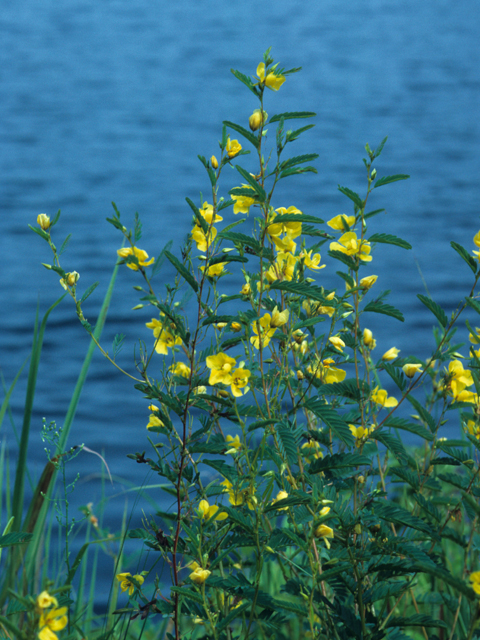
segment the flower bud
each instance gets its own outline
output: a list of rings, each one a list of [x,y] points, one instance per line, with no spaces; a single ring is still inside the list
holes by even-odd
[[[213,154],[210,160],[211,164],[214,170],[218,168],[218,161],[214,155]]]
[[[38,215],[37,219],[37,223],[38,223],[42,230],[46,231],[50,226],[50,219],[48,215],[43,213]]]
[[[374,180],[376,177],[377,173],[376,169],[373,169],[371,173],[371,180]]]
[[[249,126],[252,131],[256,131],[267,121],[268,115],[264,110],[262,115],[262,112],[260,109],[256,109],[249,118]]]

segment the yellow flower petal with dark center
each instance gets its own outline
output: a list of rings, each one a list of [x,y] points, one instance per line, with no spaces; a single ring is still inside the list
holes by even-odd
[[[265,63],[260,63],[257,68],[257,75],[262,83],[269,88],[275,91],[277,91],[285,81],[285,76],[281,75],[277,75],[272,72],[268,73],[265,78]]]
[[[227,139],[226,148],[226,152],[229,158],[232,158],[239,154],[242,149],[242,147],[238,140],[230,140],[230,138]]]
[[[358,239],[356,233],[352,232],[346,232],[340,237],[338,242],[334,242],[330,244],[330,250],[335,251],[339,251],[348,255],[353,256],[358,255],[358,258],[363,261],[368,262],[373,259],[370,255],[371,247],[369,241]]]

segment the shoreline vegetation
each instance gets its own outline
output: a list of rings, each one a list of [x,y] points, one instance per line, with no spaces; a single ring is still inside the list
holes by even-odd
[[[480,275],[480,230],[467,248],[451,241],[451,260],[462,260],[471,280],[450,317],[429,295],[417,294],[435,324],[430,358],[401,353],[393,344],[379,346],[369,326],[370,313],[379,314],[401,332],[404,318],[374,272],[376,251],[410,251],[410,243],[391,234],[375,232],[375,216],[383,212],[377,189],[408,178],[406,174],[380,176],[385,137],[377,148],[365,147],[363,195],[339,185],[348,211],[325,220],[302,209],[302,202],[282,202],[278,187],[283,179],[308,180],[319,154],[295,155],[295,141],[313,127],[311,110],[273,114],[278,91],[294,91],[294,75],[302,69],[281,67],[267,50],[253,75],[231,70],[258,107],[239,124],[225,120],[217,155],[198,157],[205,170],[208,196],[195,202],[186,198],[193,224],[186,245],[173,252],[171,242],[161,249],[143,232],[139,214],[129,230],[115,204],[109,222],[121,236],[114,272],[94,328],[88,323],[96,283],[84,285],[78,272],[63,269],[69,236],[57,247],[59,215],[41,214],[30,228],[48,245],[49,261],[43,264],[59,281],[61,295],[41,320],[36,313],[32,353],[8,388],[0,407],[1,424],[20,375],[28,365],[28,387],[15,471],[11,476],[4,447],[0,452],[2,485],[0,637],[26,640],[151,638],[174,640],[402,639],[465,640],[480,637],[480,532],[480,331],[464,317],[480,313],[477,285]],[[128,513],[113,534],[103,527],[102,514],[91,503],[83,507],[83,521],[75,522],[69,511],[68,493],[80,489],[67,481],[66,468],[82,447],[69,448],[68,438],[93,353],[97,349],[145,400],[146,451],[130,453],[131,465],[159,478],[163,492],[153,497],[158,505],[166,495],[175,502],[171,512],[152,507],[140,528],[128,529]],[[31,497],[26,490],[31,419],[37,375],[48,318],[58,304],[69,300],[91,341],[63,426],[44,420],[42,438],[53,450]],[[149,342],[139,340],[130,370],[122,368],[116,359],[126,337],[118,334],[110,347],[102,343],[102,331],[119,269],[128,268],[140,301],[133,309],[140,326],[151,330]],[[107,612],[96,612],[96,579],[99,553],[112,557],[111,587]],[[223,291],[231,272],[242,273],[242,288],[231,296]],[[336,271],[338,285],[331,290],[322,286],[322,269]],[[238,186],[224,192],[224,168],[237,173]],[[448,419],[458,425],[458,437],[446,440],[441,430]],[[60,567],[54,537],[55,517],[64,542]],[[469,344],[455,343],[455,332],[462,322],[468,328]],[[161,278],[161,269],[167,261],[176,272],[171,282]],[[404,447],[404,434],[414,434],[420,445]],[[130,564],[124,551],[127,542],[138,550]],[[81,531],[83,543],[74,556],[71,542]]]

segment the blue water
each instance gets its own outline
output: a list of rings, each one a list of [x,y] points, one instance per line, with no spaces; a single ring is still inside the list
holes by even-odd
[[[351,210],[348,200],[336,190],[338,182],[362,193],[365,187],[363,162],[365,142],[375,147],[386,134],[390,138],[377,165],[379,174],[408,173],[412,179],[376,190],[371,199],[371,208],[385,207],[389,214],[376,217],[373,231],[393,233],[411,242],[414,251],[378,246],[370,273],[379,274],[378,290],[392,289],[390,302],[405,312],[405,324],[372,314],[370,325],[377,338],[379,356],[392,345],[425,358],[431,352],[433,319],[414,296],[426,289],[449,313],[470,288],[472,272],[448,246],[453,239],[472,251],[472,236],[480,229],[479,208],[480,9],[477,0],[399,0],[324,0],[317,3],[295,2],[160,2],[27,0],[2,6],[0,22],[0,206],[2,210],[2,311],[0,318],[0,366],[8,386],[29,351],[37,299],[42,313],[61,293],[57,277],[40,265],[51,260],[46,245],[26,227],[42,212],[52,215],[60,208],[63,216],[54,234],[58,246],[69,232],[73,235],[61,266],[81,273],[80,289],[99,279],[101,284],[84,309],[94,323],[122,239],[104,219],[111,214],[111,199],[116,202],[128,227],[137,210],[145,227],[141,246],[155,256],[169,238],[177,248],[192,225],[185,195],[199,203],[199,192],[208,193],[208,179],[196,156],[217,153],[222,119],[245,123],[256,103],[253,96],[230,73],[231,66],[252,75],[268,45],[283,67],[303,66],[302,73],[289,77],[278,93],[268,93],[265,108],[270,114],[295,110],[316,111],[315,128],[291,145],[291,154],[318,152],[317,173],[282,182],[274,206],[294,206],[325,219]],[[126,453],[146,448],[146,402],[99,354],[95,356],[69,441],[104,453],[112,472],[135,484],[140,482],[139,466],[125,460]],[[45,461],[39,436],[42,416],[61,425],[89,342],[67,300],[53,313],[46,334],[33,422],[31,470],[37,476]],[[128,335],[118,363],[132,371],[133,344],[152,314],[131,309],[137,302],[135,273],[122,269],[103,339],[108,349],[116,332]],[[78,501],[99,503],[100,483],[85,479],[100,471],[97,458],[84,452],[71,463],[70,472],[82,474]],[[25,385],[22,380],[11,402],[15,424],[20,428]],[[317,276],[319,285],[340,286],[333,272],[339,268],[326,258],[328,267]],[[118,497],[109,504],[108,519],[117,528],[125,498]],[[16,444],[7,420],[2,430],[13,457]],[[236,173],[226,172],[225,190],[237,184]],[[240,278],[229,277],[232,292],[240,288]],[[167,266],[158,283],[173,275]],[[122,492],[118,480],[111,492]],[[243,165],[253,171],[253,158]]]

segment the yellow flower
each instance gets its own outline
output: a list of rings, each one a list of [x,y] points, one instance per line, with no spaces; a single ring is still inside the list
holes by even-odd
[[[239,154],[242,148],[241,144],[236,140],[231,140],[228,136],[226,147],[226,151],[229,158],[232,158]]]
[[[127,267],[133,270],[138,270],[139,266],[144,267],[151,265],[155,260],[153,257],[149,261],[147,252],[136,247],[129,247],[117,250],[117,253],[120,258],[127,258],[132,255],[136,257],[138,261],[138,265],[133,263],[127,263]]]
[[[300,254],[300,256],[304,261],[305,266],[309,269],[314,270],[318,270],[322,269],[326,267],[326,265],[320,265],[321,257],[319,253],[315,253],[313,257],[311,257],[312,251],[307,252],[303,250]]]
[[[460,360],[455,360],[449,363],[448,374],[447,374],[449,381],[447,385],[447,389],[452,392],[454,399],[457,399],[459,395],[465,388],[474,384],[471,372],[464,369]]]
[[[467,425],[467,429],[470,434],[479,440],[480,440],[480,425],[476,422],[473,420],[468,420]]]
[[[296,264],[300,260],[300,256],[295,256],[290,253],[278,252],[276,263],[272,265],[265,273],[265,277],[268,282],[271,283],[276,280],[280,280],[284,279],[290,282],[293,278]]]
[[[56,607],[42,613],[39,620],[39,631],[38,636],[40,640],[57,640],[57,635],[53,632],[63,630],[68,625],[68,619],[66,615],[67,607],[56,608]]]
[[[248,380],[252,373],[248,369],[239,368],[232,372],[231,388],[232,394],[236,397],[240,397],[245,394],[248,390]],[[242,388],[244,390],[242,393]]]
[[[354,226],[355,222],[355,216],[348,216],[345,214],[340,214],[331,219],[332,220],[327,221],[327,225],[331,227],[332,229],[340,231],[345,231],[344,227],[342,223],[342,218],[347,223],[348,227]]]
[[[318,302],[310,300],[304,300],[302,304],[303,309],[305,310],[308,316],[321,315],[328,315],[330,318],[334,313],[336,308],[332,307],[323,305]],[[326,300],[333,300],[335,296],[335,290],[326,296]]]
[[[362,278],[359,283],[359,284],[363,289],[368,290],[374,285],[378,278],[378,276],[374,275],[373,275]]]
[[[183,343],[180,337],[174,337],[174,335],[168,331],[162,330],[156,340],[155,345],[155,349],[157,353],[164,355],[168,355],[168,348],[172,348]],[[147,327],[149,323],[148,322]]]
[[[472,583],[472,587],[475,592],[475,593],[480,594],[480,571],[476,571],[478,572],[472,572],[469,577],[469,579]]]
[[[274,222],[268,225],[267,232],[270,237],[277,236],[283,233],[286,234],[293,239],[301,235],[302,229],[302,222],[290,221],[292,222],[282,222],[276,223]],[[276,214],[283,215],[289,214],[303,215],[301,211],[291,205],[288,209],[282,207],[275,210]]]
[[[211,369],[209,380],[209,385],[214,385],[221,382],[227,385],[232,385],[232,370],[236,363],[235,359],[221,352],[215,355],[207,357],[206,362],[207,367]]]
[[[182,377],[189,378],[192,369],[185,364],[181,362],[177,362],[176,364],[171,366],[170,369],[174,375],[180,376]]]
[[[204,252],[208,251],[208,247],[211,245],[217,234],[217,230],[213,227],[210,228],[207,236],[200,227],[196,225],[191,232],[192,238],[195,242],[197,246],[197,249]]]
[[[276,91],[280,88],[285,81],[285,76],[271,72],[265,77],[265,65],[263,62],[258,65],[257,70],[257,75],[262,83],[269,88]]]
[[[330,244],[330,251],[336,250],[351,256],[358,255],[358,258],[363,261],[368,262],[372,260],[372,256],[370,256],[371,247],[369,242],[365,240],[358,240],[355,232],[346,232],[339,238],[339,242],[334,242]]]
[[[193,572],[188,577],[196,584],[203,584],[208,578],[211,574],[211,571],[202,568],[196,561],[189,564],[189,568],[193,569]]]
[[[58,602],[56,598],[52,596],[45,590],[38,596],[36,601],[37,609],[42,610],[49,607],[53,605],[58,608]]]
[[[276,252],[281,252],[295,254],[296,248],[296,244],[292,238],[288,235],[286,235],[282,238],[279,236],[275,236],[271,237],[271,239],[275,245]]]
[[[207,272],[207,276],[212,277],[217,277],[223,275],[223,270],[224,268],[227,264],[227,262],[218,262],[220,263],[215,263],[215,264],[208,267]],[[205,268],[203,265],[200,269],[204,272]]]
[[[245,502],[250,510],[254,509],[257,503],[257,499],[254,494],[254,490],[253,487],[246,489],[238,491],[233,489],[232,483],[226,478],[221,484],[225,487],[224,492],[228,492],[229,497],[229,501],[232,506],[242,506]]]
[[[480,248],[480,232],[479,230],[475,236],[474,236],[473,240],[476,246]],[[474,251],[472,252],[476,257],[477,255],[477,258],[480,262],[480,252],[478,251]]]
[[[480,344],[480,328],[475,327],[475,334],[470,333],[469,336],[469,340],[474,344]]]
[[[334,360],[330,358],[324,360],[320,368],[320,376],[322,380],[325,384],[329,384],[343,381],[346,375],[345,371],[332,366]]]
[[[235,437],[233,437],[229,435],[226,436],[226,442],[229,443],[229,446],[237,451],[238,450],[242,447],[242,442],[241,444],[240,439],[238,433]]]
[[[323,458],[323,454],[320,450],[321,446],[318,441],[312,439],[302,445],[301,449],[304,450],[304,454],[307,458],[312,457],[315,459]]]
[[[50,219],[48,215],[43,213],[37,216],[37,223],[40,226],[42,230],[46,231],[50,226]]]
[[[255,109],[249,119],[249,126],[252,131],[257,131],[264,123],[265,125],[268,115],[266,112],[259,109]]]
[[[327,548],[330,548],[330,543],[328,538],[334,538],[334,534],[333,529],[324,524],[321,524],[315,529],[314,534],[316,538],[322,538],[325,542]]]
[[[199,508],[198,508],[200,516],[203,520],[208,520],[218,512],[219,508],[217,505],[209,505],[208,500],[202,500],[199,504]],[[218,520],[223,520],[228,517],[228,513],[221,512],[213,519]]]
[[[250,285],[250,283],[246,282],[248,283],[244,284],[240,292],[242,295],[243,296],[247,296],[251,294],[252,292],[252,288]]]
[[[272,316],[270,322],[270,327],[277,328],[284,325],[288,322],[289,316],[289,310],[287,309],[280,312],[276,306],[272,312]]]
[[[333,336],[335,337],[331,337],[327,340],[340,352],[343,352],[343,348],[346,346],[343,340],[337,336]]]
[[[161,427],[165,426],[163,422],[156,415],[152,413],[149,417],[149,421],[146,428],[149,429],[153,427]]]
[[[285,491],[284,490],[280,490],[277,494],[276,499],[272,500],[272,504],[274,504],[279,501],[288,498],[289,494]],[[284,510],[282,511],[288,510],[288,507],[282,507],[277,510]]]
[[[327,506],[326,506],[322,508],[319,513],[319,516],[322,517],[326,516],[330,512],[331,508]]]
[[[133,576],[129,573],[121,573],[116,575],[117,580],[119,580],[122,592],[128,591],[129,595],[131,596],[135,590],[135,586],[133,582],[128,578]],[[144,577],[140,575],[134,575],[133,578],[141,585],[144,581]]]
[[[256,335],[250,338],[250,342],[253,344],[256,349],[259,349],[261,343],[262,349],[268,345],[276,330],[276,328],[271,326],[271,318],[270,314],[266,313],[261,319],[253,322],[252,325],[252,330]]]
[[[199,210],[200,213],[207,223],[208,224],[216,223],[221,221],[224,219],[217,213],[214,214],[214,210],[213,205],[211,205],[206,202],[204,202],[202,206]],[[195,225],[199,226],[197,220]]]
[[[234,332],[239,332],[242,330],[242,326],[240,323],[236,322],[232,322],[231,325],[231,330]]]
[[[376,341],[373,337],[373,335],[372,331],[366,328],[365,328],[363,332],[363,336],[364,344],[369,347],[370,350],[373,350],[376,346]]]
[[[219,165],[218,166],[218,161],[214,155],[212,155],[212,156],[210,159],[211,164],[213,168],[214,169],[216,170],[217,169]]]
[[[378,386],[373,390],[371,398],[375,403],[387,408],[391,408],[398,405],[398,401],[393,397],[389,397],[386,390],[381,389],[380,390]]]
[[[66,291],[70,285],[70,287],[76,285],[80,277],[81,276],[76,271],[69,273],[65,273],[65,278],[60,279],[60,283],[62,287],[63,287]]]
[[[418,373],[424,372],[423,371],[421,367],[421,364],[407,364],[402,367],[402,369],[408,378],[412,378]]]
[[[368,429],[361,426],[357,427],[353,424],[349,424],[349,427],[352,434],[355,437],[356,441],[355,443],[356,447],[359,447],[365,442],[369,435],[373,430],[373,428]]]
[[[241,213],[248,214],[251,206],[255,203],[255,199],[245,196],[232,195],[231,198],[235,201],[233,211],[234,215]],[[250,185],[241,184],[242,188],[246,188],[254,190]]]
[[[393,347],[383,354],[382,359],[382,360],[389,361],[396,359],[400,351],[400,350],[394,347]]]

